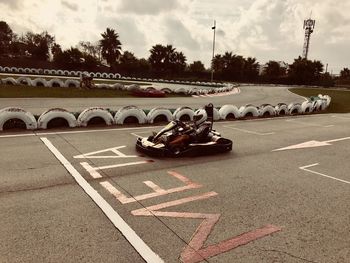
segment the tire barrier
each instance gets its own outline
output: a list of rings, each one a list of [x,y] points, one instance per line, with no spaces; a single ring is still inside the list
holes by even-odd
[[[63,119],[67,122],[69,127],[72,128],[77,127],[77,121],[75,117],[72,113],[67,111],[68,110],[58,108],[54,108],[49,110],[42,113],[38,120],[38,129],[47,129],[49,122],[55,119]]]
[[[159,108],[153,108],[147,115],[147,122],[151,124],[164,121],[169,122],[173,120],[173,115],[169,109],[163,108],[157,107]]]
[[[138,124],[145,124],[147,121],[147,117],[144,111],[140,109],[135,106],[127,106],[118,110],[114,118],[116,124],[124,124],[125,121],[129,122],[129,121],[133,120],[137,120]]]
[[[221,107],[219,111],[220,117],[222,120],[233,119],[239,119],[241,115],[239,114],[241,114],[239,110],[236,106],[232,105],[223,105],[225,106]]]
[[[16,80],[14,78],[10,77],[7,78],[3,79],[2,78],[2,83],[6,85],[16,85],[18,84]]]
[[[63,81],[59,79],[52,79],[48,81],[47,85],[50,87],[65,87],[65,85]]]
[[[175,88],[175,93],[178,94],[187,94],[187,92],[185,88],[181,87],[176,89]]]
[[[106,125],[109,126],[114,124],[114,119],[111,113],[105,109],[97,107],[93,107],[91,108],[85,109],[79,116],[77,119],[78,126],[85,127],[88,125],[89,121],[93,119],[94,118],[99,118],[103,119]]]
[[[301,104],[301,109],[303,114],[308,114],[313,112],[313,103],[308,101],[306,101]]]
[[[32,81],[32,86],[43,87],[48,87],[48,83],[45,79],[41,78],[37,78],[33,80]]]
[[[126,88],[123,84],[117,83],[115,85],[114,83],[111,87],[113,88],[111,89],[120,90],[125,90]]]
[[[173,93],[172,92],[172,90],[168,88],[161,88],[161,92],[162,91],[167,94]]]
[[[0,111],[0,131],[4,130],[3,129],[4,124],[8,121],[13,120],[20,120],[24,122],[27,130],[33,130],[37,129],[37,123],[35,117],[31,113],[24,110],[20,108],[13,107],[9,107],[1,110]]]
[[[288,107],[289,115],[294,115],[301,114],[303,113],[302,108],[300,103],[290,103]]]
[[[132,84],[132,85],[127,86],[126,90],[129,91],[135,91],[140,90],[140,86],[136,84]]]
[[[80,87],[80,82],[76,80],[72,79],[67,79],[64,83],[64,87],[69,88],[76,88]]]
[[[252,105],[248,105],[240,107],[240,110],[239,108],[241,118],[255,117],[259,117],[259,112],[258,108]]]
[[[111,85],[106,84],[102,83],[103,84],[95,84],[95,87],[99,89],[111,89]]]
[[[288,115],[289,114],[288,105],[284,103],[279,103],[275,108],[276,114],[277,116],[281,116]]]
[[[260,106],[259,115],[261,117],[272,117],[276,115],[276,111],[274,107],[272,105],[268,104],[264,104]]]
[[[108,74],[106,73],[102,73],[102,78],[108,78]]]
[[[18,77],[16,81],[17,83],[18,84],[23,85],[32,86],[32,80],[28,77],[19,77],[19,79]]]
[[[178,120],[193,121],[194,113],[194,111],[189,107],[180,107],[176,109],[173,114],[173,119]]]

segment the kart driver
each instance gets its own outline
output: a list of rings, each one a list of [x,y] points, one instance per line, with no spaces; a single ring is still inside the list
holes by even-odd
[[[177,137],[169,143],[170,148],[175,149],[179,148],[183,148],[190,143],[194,142],[198,143],[205,142],[208,138],[210,131],[211,127],[211,123],[210,122],[206,122],[207,118],[207,114],[205,110],[203,109],[199,109],[201,110],[197,110],[195,114],[193,119],[194,121],[194,127],[192,126],[187,127],[191,131],[186,134],[181,135]]]

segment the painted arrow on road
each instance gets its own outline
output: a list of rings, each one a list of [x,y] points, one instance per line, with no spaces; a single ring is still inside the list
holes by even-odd
[[[332,143],[340,141],[349,140],[350,140],[350,137],[347,137],[343,138],[337,139],[325,141],[318,141],[314,140],[298,144],[282,148],[273,150],[274,151],[280,151],[297,149],[312,148],[332,145]]]

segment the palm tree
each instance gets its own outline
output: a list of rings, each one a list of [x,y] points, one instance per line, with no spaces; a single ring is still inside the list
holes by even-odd
[[[107,28],[105,32],[101,34],[102,38],[100,41],[100,45],[102,50],[102,56],[107,62],[110,66],[114,65],[119,58],[121,54],[121,45],[122,45],[119,39],[119,35],[116,33],[114,29]]]

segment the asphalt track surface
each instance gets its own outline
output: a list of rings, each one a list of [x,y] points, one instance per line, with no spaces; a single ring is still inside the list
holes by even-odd
[[[331,115],[315,115],[244,121],[220,122],[213,125],[223,136],[234,141],[233,152],[220,155],[192,158],[170,159],[156,159],[138,155],[135,149],[136,136],[145,136],[162,127],[147,127],[103,129],[91,129],[0,134],[0,212],[1,216],[0,237],[0,262],[144,262],[140,254],[145,255],[147,248],[166,262],[208,262],[350,262],[350,165],[349,161],[350,137],[350,114]],[[141,247],[139,253],[107,216],[115,217],[117,212],[130,228],[125,232],[128,237],[134,232],[147,247]],[[73,178],[71,174],[83,176],[82,184],[92,187],[91,198]],[[104,201],[112,210],[104,213],[97,203]],[[300,145],[290,149],[273,151],[293,145]]]
[[[292,93],[288,91],[288,87],[278,86],[259,86],[249,85],[240,87],[241,93],[227,96],[215,97],[201,97],[163,98],[159,99],[149,98],[73,98],[14,98],[0,98],[0,108],[11,107],[20,107],[34,114],[40,114],[49,109],[56,108],[63,108],[69,111],[78,112],[90,107],[101,107],[108,108],[112,110],[118,110],[121,106],[135,105],[142,109],[151,109],[157,107],[163,107],[175,109],[182,106],[189,106],[193,108],[200,108],[209,103],[213,103],[216,108],[228,104],[232,104],[239,107],[248,104],[252,104],[256,106],[268,103],[274,105],[280,103],[303,102],[304,98]],[[161,84],[166,87],[172,84]]]

